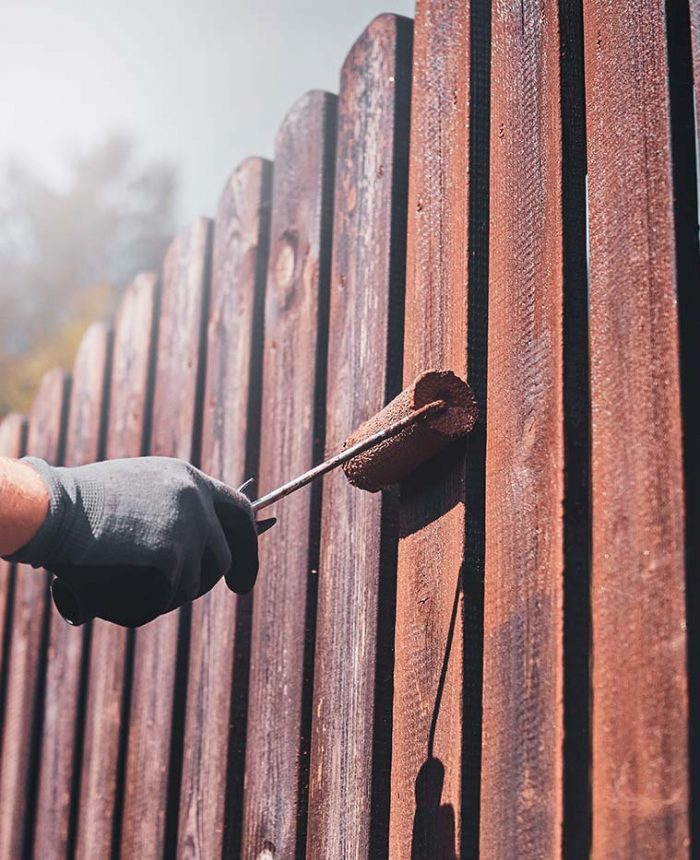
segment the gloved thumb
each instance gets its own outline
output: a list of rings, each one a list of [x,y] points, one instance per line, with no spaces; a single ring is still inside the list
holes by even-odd
[[[231,553],[231,567],[224,575],[227,586],[235,593],[244,594],[250,591],[255,583],[259,567],[258,550],[258,537],[255,521],[247,499],[245,505],[233,498],[223,498],[219,494],[213,506]]]

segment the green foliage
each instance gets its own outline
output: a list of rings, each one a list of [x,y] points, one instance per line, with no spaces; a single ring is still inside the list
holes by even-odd
[[[0,182],[0,394],[0,416],[13,410],[26,411],[43,374],[55,366],[70,367],[82,334],[90,323],[112,312],[120,291],[140,271],[158,269],[173,226],[173,208],[176,185],[174,169],[161,162],[142,164],[136,158],[132,141],[117,135],[71,163],[67,181],[60,189],[42,180],[20,163],[11,164]]]

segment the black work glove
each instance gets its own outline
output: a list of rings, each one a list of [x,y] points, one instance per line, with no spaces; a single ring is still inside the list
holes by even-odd
[[[53,571],[52,595],[58,611],[71,624],[81,624],[95,616],[128,627],[139,626],[208,592],[223,575],[230,590],[243,594],[252,588],[258,571],[257,531],[249,499],[182,460],[162,457],[119,459],[73,468],[54,468],[38,458],[23,459],[38,472],[50,489],[49,515],[33,539],[9,559]]]

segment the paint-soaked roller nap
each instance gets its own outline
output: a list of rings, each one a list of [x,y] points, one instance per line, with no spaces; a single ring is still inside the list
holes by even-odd
[[[476,401],[469,385],[449,370],[431,370],[423,373],[383,409],[360,426],[346,441],[342,451],[298,477],[254,502],[253,509],[260,510],[309,483],[316,478],[341,465],[350,483],[360,488],[373,492],[381,490],[401,480],[452,442],[466,434],[473,428],[477,415]]]
[[[343,464],[343,470],[351,484],[367,491],[376,492],[398,482],[420,465],[430,459],[449,443],[465,435],[473,428],[477,415],[476,403],[469,385],[450,371],[428,371],[421,374],[412,385],[405,389],[382,410],[360,426],[345,442],[346,449],[407,417],[415,414],[422,408],[434,403],[445,403],[444,407],[437,409],[362,453],[356,455]]]

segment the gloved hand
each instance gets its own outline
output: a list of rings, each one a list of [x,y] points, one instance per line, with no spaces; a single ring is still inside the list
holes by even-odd
[[[28,457],[23,460],[38,472],[49,488],[50,502],[47,518],[33,539],[9,559],[53,571],[52,595],[58,610],[69,623],[80,624],[95,616],[129,627],[139,626],[208,592],[223,575],[230,590],[243,594],[252,588],[258,571],[257,530],[249,499],[180,459],[149,457],[113,460],[74,468],[56,468],[39,459]]]

